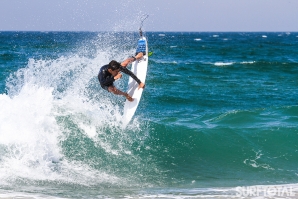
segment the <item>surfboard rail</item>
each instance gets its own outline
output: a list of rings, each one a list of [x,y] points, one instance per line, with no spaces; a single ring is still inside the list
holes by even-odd
[[[138,89],[138,84],[133,78],[129,77],[128,84],[128,90],[127,92],[134,100],[131,102],[127,100],[125,101],[123,115],[122,122],[125,127],[131,120],[135,113],[140,102],[143,90],[142,88]],[[144,44],[145,42],[146,48],[146,53],[141,59],[137,60],[135,60],[132,64],[131,71],[139,78],[141,82],[145,83],[147,73],[148,63],[148,45],[146,37],[142,36],[141,37],[138,41],[138,48],[140,44]]]

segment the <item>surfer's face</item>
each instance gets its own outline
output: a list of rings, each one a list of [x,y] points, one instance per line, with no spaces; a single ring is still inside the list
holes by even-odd
[[[112,70],[113,69],[108,69],[109,73],[113,74],[112,75],[112,76],[116,76],[120,71],[120,69]]]

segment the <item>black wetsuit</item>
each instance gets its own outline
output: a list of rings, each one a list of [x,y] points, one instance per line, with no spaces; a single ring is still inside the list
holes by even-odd
[[[108,72],[108,69],[109,65],[103,65],[100,70],[98,75],[98,79],[102,88],[106,89],[107,91],[109,86],[113,86],[113,82],[115,81],[114,76],[112,76],[112,74]],[[131,72],[131,71],[124,67],[120,66],[120,71],[130,76],[139,84],[142,82]]]

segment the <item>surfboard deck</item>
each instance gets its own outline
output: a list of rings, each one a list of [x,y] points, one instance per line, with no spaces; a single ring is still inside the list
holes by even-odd
[[[132,102],[126,100],[124,106],[124,110],[122,122],[125,127],[130,121],[134,115],[136,111],[140,101],[142,95],[143,89],[138,89],[138,84],[133,78],[129,77],[128,84],[128,89],[127,93],[134,99]],[[148,50],[147,39],[143,36],[138,40],[138,44],[137,51],[145,47],[146,53],[140,60],[137,60],[132,63],[131,71],[139,78],[141,82],[145,83],[147,71],[148,63]]]

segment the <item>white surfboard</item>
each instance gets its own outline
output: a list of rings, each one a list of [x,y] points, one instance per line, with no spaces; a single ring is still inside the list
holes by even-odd
[[[133,78],[129,77],[128,84],[128,90],[127,92],[134,100],[131,102],[127,100],[125,101],[123,117],[122,121],[124,126],[125,126],[129,123],[136,111],[142,95],[143,90],[142,88],[138,89],[138,84]],[[146,46],[146,55],[145,55],[139,60],[133,61],[131,71],[139,78],[141,82],[145,83],[146,76],[147,72],[148,62],[148,49],[147,40],[143,35],[138,41],[138,47],[145,44]]]

